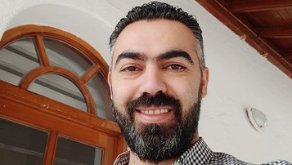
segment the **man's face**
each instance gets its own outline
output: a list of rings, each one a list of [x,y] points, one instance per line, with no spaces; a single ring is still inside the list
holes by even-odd
[[[208,69],[200,70],[195,41],[194,36],[190,29],[181,23],[176,21],[158,19],[149,21],[144,20],[135,22],[127,26],[120,34],[116,41],[113,51],[112,69],[109,78],[109,83],[111,87],[111,95],[113,102],[113,109],[114,115],[124,135],[129,146],[141,159],[156,162],[167,158],[171,158],[177,156],[183,152],[189,147],[194,135],[197,131],[197,124],[199,116],[200,103],[201,97],[206,96],[206,91],[208,79]],[[172,153],[169,153],[173,150],[179,150]],[[165,155],[160,153],[165,151]]]

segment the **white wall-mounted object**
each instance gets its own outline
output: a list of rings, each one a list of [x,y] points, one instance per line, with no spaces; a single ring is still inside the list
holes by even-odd
[[[261,111],[257,109],[253,108],[251,108],[247,110],[248,117],[251,123],[257,131],[263,131],[265,128],[267,124],[267,118],[265,114]]]

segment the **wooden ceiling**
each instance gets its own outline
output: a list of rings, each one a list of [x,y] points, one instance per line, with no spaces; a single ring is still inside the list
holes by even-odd
[[[195,0],[200,4],[218,19],[253,47],[263,56],[267,58],[271,63],[275,65],[292,79],[292,0]]]

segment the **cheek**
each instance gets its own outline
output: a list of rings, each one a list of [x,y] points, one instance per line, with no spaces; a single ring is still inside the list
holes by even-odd
[[[199,84],[191,83],[187,83],[191,81],[182,81],[182,80],[172,85],[173,87],[173,92],[175,93],[175,97],[181,101],[183,110],[184,109],[187,109],[194,105],[195,102],[197,102],[199,89]],[[187,82],[185,83],[181,83],[183,82]]]
[[[118,107],[120,109],[125,109],[127,102],[129,102],[131,99],[131,94],[133,90],[129,84],[125,84],[122,82],[117,81],[117,83],[113,83],[112,86],[112,99],[116,107]]]

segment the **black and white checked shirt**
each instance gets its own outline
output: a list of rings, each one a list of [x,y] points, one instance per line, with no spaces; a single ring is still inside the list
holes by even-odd
[[[198,141],[198,142],[194,144],[194,146],[189,149],[178,158],[172,165],[253,165],[255,164],[244,162],[240,160],[239,160],[233,156],[224,153],[214,152],[209,148],[202,138]],[[128,151],[118,156],[114,163],[114,165],[128,165],[130,157],[130,151]],[[263,165],[292,165],[292,164],[286,161],[278,160],[280,161],[276,161],[268,163],[262,164]]]

